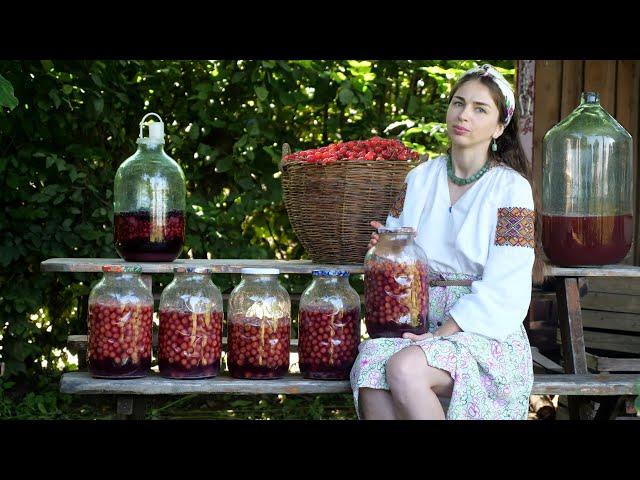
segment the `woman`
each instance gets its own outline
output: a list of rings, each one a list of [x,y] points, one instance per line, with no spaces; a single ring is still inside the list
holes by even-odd
[[[414,227],[417,231],[416,242],[426,251],[432,280],[456,280],[458,286],[430,286],[429,331],[423,335],[404,334],[403,338],[381,338],[364,341],[351,373],[351,382],[358,417],[368,419],[445,419],[445,413],[437,396],[451,397],[446,419],[526,419],[533,380],[531,350],[523,324],[530,302],[534,257],[534,202],[529,180],[529,166],[518,137],[518,118],[513,90],[502,75],[489,64],[466,71],[452,89],[446,120],[451,146],[448,154],[421,164],[410,172],[386,222],[387,227]],[[378,237],[374,232],[370,245],[376,244]],[[381,224],[372,221],[372,227],[379,228]]]

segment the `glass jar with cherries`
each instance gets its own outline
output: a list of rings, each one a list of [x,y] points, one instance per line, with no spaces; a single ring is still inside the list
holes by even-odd
[[[223,299],[220,291],[211,279],[212,269],[207,267],[181,267],[174,267],[174,279],[161,293],[159,312],[158,361],[160,374],[165,377],[193,379],[215,377],[219,372],[221,354],[223,315]]]
[[[344,270],[314,270],[312,283],[305,289],[300,298],[298,348],[300,370],[304,378],[334,380],[347,379],[357,355],[360,341],[360,297],[349,283],[349,273]]]
[[[230,293],[227,318],[228,326],[228,348],[227,363],[231,377],[247,379],[267,379],[280,378],[288,372],[291,326],[291,304],[288,292],[278,281],[279,270],[268,268],[243,268],[241,272],[241,281]]]
[[[88,322],[88,361],[90,375],[99,378],[135,378],[147,376],[151,364],[152,348],[153,299],[151,291],[141,278],[141,267],[134,265],[105,265],[101,268],[105,276],[93,287],[88,300],[89,315]]]
[[[378,229],[379,240],[365,255],[365,324],[370,338],[387,337],[401,337],[404,332],[423,334],[427,332],[428,296],[428,266],[426,252],[415,242],[416,230],[410,227],[392,228],[382,227]]]

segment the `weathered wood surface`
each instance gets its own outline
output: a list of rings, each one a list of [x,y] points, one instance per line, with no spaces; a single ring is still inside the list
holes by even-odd
[[[623,294],[609,293],[591,292],[582,299],[582,308],[586,309],[635,314],[640,314],[640,296]]]
[[[296,394],[351,393],[349,381],[308,380],[298,375],[288,375],[281,379],[267,380],[247,380],[235,379],[225,375],[203,380],[177,380],[163,378],[156,374],[139,379],[116,380],[91,378],[87,372],[72,372],[63,374],[60,385],[61,392],[71,394],[161,395],[207,394]],[[535,378],[532,394],[581,395],[636,395],[640,393],[640,374],[585,374],[581,375],[567,374],[537,374]]]
[[[627,353],[640,354],[640,336],[624,335],[605,332],[586,330],[583,335],[585,346],[591,349],[604,350]],[[559,331],[556,338],[558,342],[561,343],[561,334]]]
[[[41,262],[41,271],[46,272],[101,273],[102,265],[111,265],[130,264],[141,265],[143,273],[172,273],[174,267],[180,266],[203,267],[208,267],[213,269],[215,273],[240,273],[242,268],[278,268],[282,274],[311,274],[314,269],[344,269],[353,274],[365,273],[363,264],[320,264],[314,263],[310,260],[260,260],[238,259],[178,259],[173,262],[126,262],[121,259],[97,258],[52,258]]]
[[[640,279],[629,278],[600,277],[602,278],[588,278],[589,292],[594,292],[633,295],[640,295]]]
[[[566,278],[558,280],[557,290],[558,312],[561,335],[565,373],[587,374],[586,355],[582,323],[580,300],[577,278]]]
[[[279,268],[282,274],[310,274],[315,269],[344,269],[353,274],[364,274],[364,264],[320,264],[314,263],[310,260],[262,260],[240,259],[178,259],[173,262],[125,262],[121,259],[97,258],[51,258],[41,262],[41,272],[100,273],[103,265],[112,264],[132,264],[141,265],[143,273],[171,273],[176,266],[208,267],[213,269],[215,273],[240,273],[241,268]],[[547,264],[544,271],[547,276],[570,277],[640,277],[640,267],[628,265],[607,265],[599,267],[560,267]]]
[[[612,358],[599,356],[587,353],[587,361],[589,369],[595,372],[640,372],[640,358]]]
[[[590,310],[582,309],[583,327],[588,328],[594,328],[623,331],[628,332],[640,332],[640,315],[636,314],[612,312],[606,311]]]
[[[557,373],[563,373],[564,371],[563,367],[552,360],[545,356],[540,353],[537,347],[531,345],[532,361],[546,370]]]
[[[633,277],[640,278],[640,266],[624,265],[619,264],[615,265],[594,266],[586,267],[561,267],[548,264],[545,264],[545,276],[568,277]]]

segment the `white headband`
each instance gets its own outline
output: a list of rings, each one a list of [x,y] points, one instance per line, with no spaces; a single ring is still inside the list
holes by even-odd
[[[509,124],[515,110],[515,100],[514,93],[511,86],[501,73],[499,73],[494,67],[489,64],[484,64],[484,65],[473,68],[462,74],[461,78],[473,73],[482,72],[482,77],[490,77],[499,88],[504,98],[506,107],[505,116],[505,126]]]

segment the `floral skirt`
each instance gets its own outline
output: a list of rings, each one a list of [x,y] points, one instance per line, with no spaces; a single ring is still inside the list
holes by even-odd
[[[360,418],[358,402],[359,389],[363,387],[389,390],[386,378],[386,364],[390,357],[406,347],[416,345],[421,347],[429,365],[447,371],[455,382],[446,417],[450,419],[527,419],[529,400],[533,384],[533,370],[530,346],[523,324],[520,329],[501,342],[475,333],[459,332],[448,336],[416,342],[400,338],[388,338],[368,339],[360,344],[358,356],[351,371],[350,377],[356,411]],[[469,286],[431,286],[429,290],[429,331],[434,332],[444,320],[445,316],[459,298],[471,291]],[[479,277],[464,274],[432,272],[430,278],[436,280],[475,280]]]

